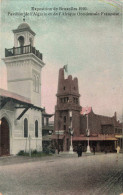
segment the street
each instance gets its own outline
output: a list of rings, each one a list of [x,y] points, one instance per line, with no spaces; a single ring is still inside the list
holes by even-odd
[[[11,163],[2,163],[0,158],[0,192],[4,195],[65,195],[118,195],[123,193],[123,154],[101,154],[99,155],[83,156],[78,158],[77,155],[68,157],[64,156],[53,156],[46,158],[45,157],[39,160],[27,161],[22,162],[22,161],[16,163],[16,161]]]

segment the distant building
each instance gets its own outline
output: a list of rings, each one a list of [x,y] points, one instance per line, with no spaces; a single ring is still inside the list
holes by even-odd
[[[111,117],[99,115],[94,113],[91,107],[84,107],[86,108],[82,108],[82,110],[80,114],[81,120],[81,127],[80,132],[81,138],[76,138],[78,137],[73,138],[74,141],[81,140],[83,140],[83,144],[84,150],[86,150],[86,146],[87,134],[86,130],[87,128],[87,116],[88,118],[88,128],[90,132],[89,138],[90,142],[90,146],[92,149],[94,145],[96,147],[96,151],[105,151],[110,152],[115,150],[118,143],[117,141],[118,141],[115,136],[115,130],[117,126],[120,128],[120,125],[116,117],[116,113],[115,111],[114,116]]]
[[[0,89],[0,156],[13,154],[17,154],[20,150],[29,151],[29,146],[31,150],[35,150],[42,151],[42,131],[41,114],[43,110],[41,107],[41,70],[45,64],[44,64],[42,55],[39,51],[35,49],[34,45],[34,41],[35,33],[26,22],[20,24],[17,29],[13,30],[14,36],[14,47],[10,49],[5,49],[5,58],[2,60],[5,62],[7,70],[7,78],[8,90]]]
[[[122,152],[123,154],[123,123],[121,123],[118,121],[117,125],[115,127],[115,136],[117,139],[118,140],[117,145],[118,146],[120,147],[120,152]]]
[[[70,147],[70,128],[74,131],[72,140],[74,149],[75,151],[80,143],[83,147],[83,150],[86,152],[88,139],[90,144],[91,149],[91,151],[94,146],[97,152],[98,151],[113,151],[115,150],[118,143],[118,140],[116,134],[116,129],[120,129],[121,132],[121,126],[119,122],[117,121],[116,112],[113,117],[104,116],[98,115],[94,113],[91,107],[87,107],[85,108],[80,106],[80,101],[79,99],[80,97],[77,78],[73,79],[71,75],[70,75],[65,80],[64,75],[64,70],[63,68],[59,70],[58,89],[56,96],[57,96],[57,104],[55,108],[54,133],[52,137],[52,139],[56,148],[62,151],[68,151]],[[71,122],[71,116],[69,115],[72,115],[72,125]]]
[[[42,145],[43,149],[45,149],[51,146],[51,137],[53,133],[54,127],[54,114],[50,114],[46,113],[45,108],[42,113]]]

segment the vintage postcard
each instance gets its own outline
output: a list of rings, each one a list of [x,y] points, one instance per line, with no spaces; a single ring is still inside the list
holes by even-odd
[[[92,194],[97,195],[102,194],[107,195],[111,194],[119,195],[123,193],[123,99],[123,21],[122,10],[123,2],[119,0],[27,0],[0,0],[1,15],[0,26],[0,135],[0,193],[3,195],[26,195],[31,194],[40,195],[87,195]]]

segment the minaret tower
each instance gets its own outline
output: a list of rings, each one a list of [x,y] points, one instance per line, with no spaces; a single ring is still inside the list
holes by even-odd
[[[37,106],[41,106],[41,70],[44,65],[42,54],[37,50],[35,49],[34,45],[34,41],[35,33],[26,22],[23,22],[23,23],[19,25],[17,29],[13,30],[14,36],[14,47],[11,49],[5,49],[5,58],[3,59],[6,65],[7,69],[7,76],[8,90],[10,91],[31,99],[31,103]]]
[[[80,114],[81,108],[79,98],[80,96],[78,86],[78,79],[76,78],[75,77],[74,80],[70,74],[66,80],[64,77],[64,70],[62,67],[59,71],[58,88],[57,95],[57,104],[55,108],[55,120],[54,133],[57,132],[56,134],[59,132],[64,132],[64,137],[65,135],[63,142],[63,150],[69,150],[70,136],[70,135],[69,129],[72,124],[72,128],[74,131],[74,136],[78,136],[80,133]],[[72,120],[71,122],[71,118],[72,116]]]

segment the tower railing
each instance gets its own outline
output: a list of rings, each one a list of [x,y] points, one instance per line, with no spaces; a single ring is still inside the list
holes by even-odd
[[[81,110],[81,106],[78,104],[79,105],[74,105],[70,103],[65,104],[67,105],[64,104],[64,105],[59,104],[61,105],[56,105],[55,108],[55,110],[79,110],[77,109]]]
[[[39,59],[43,60],[42,52],[41,54],[38,49],[37,51],[36,48],[30,45],[25,45],[27,46],[15,47],[14,47],[10,49],[5,49],[5,57],[7,57],[19,55],[25,54],[32,53],[38,57]]]

